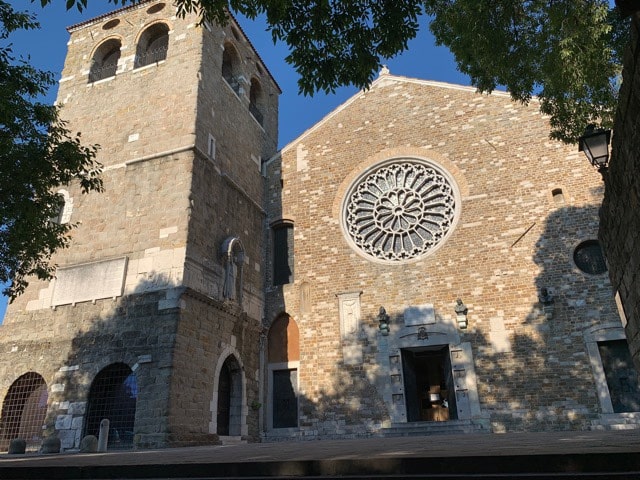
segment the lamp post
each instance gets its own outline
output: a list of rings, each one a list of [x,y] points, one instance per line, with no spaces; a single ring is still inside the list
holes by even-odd
[[[597,129],[595,125],[591,124],[586,127],[584,135],[579,138],[579,151],[583,151],[592,165],[600,172],[603,178],[608,168],[609,158],[609,148],[611,130]]]

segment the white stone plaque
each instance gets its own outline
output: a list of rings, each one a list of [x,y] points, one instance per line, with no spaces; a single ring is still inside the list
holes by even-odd
[[[341,336],[343,340],[352,340],[356,339],[360,326],[360,297],[362,292],[352,292],[348,293],[337,294],[339,304],[340,324]]]
[[[124,284],[127,261],[127,257],[58,269],[56,276],[52,305],[56,306],[100,299],[117,297],[122,295]]]
[[[405,326],[416,326],[436,323],[434,307],[433,304],[425,304],[418,306],[407,307],[404,312],[404,320]]]

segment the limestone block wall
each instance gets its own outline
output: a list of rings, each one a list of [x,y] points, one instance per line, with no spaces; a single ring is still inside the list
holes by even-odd
[[[221,174],[214,164],[206,157],[199,155],[194,162],[194,173],[190,197],[191,201],[189,231],[189,237],[184,285],[220,302],[224,301],[223,293],[225,269],[222,249],[225,240],[231,237],[237,237],[242,243],[244,250],[241,269],[242,296],[241,300],[242,308],[256,322],[260,321],[264,306],[262,241],[264,213],[259,203],[253,200],[228,177]]]
[[[62,269],[113,259],[126,259],[125,269],[115,274],[114,281],[120,278],[119,294],[97,292],[94,299],[172,288],[182,284],[186,246],[190,183],[189,178],[192,160],[191,151],[128,164],[115,165],[103,172],[104,192],[83,195],[77,186],[68,187],[75,206],[69,221],[77,225],[72,232],[70,248],[59,250],[52,258],[52,262]],[[48,309],[55,304],[56,288],[62,288],[62,276],[50,282],[32,281],[28,289],[8,307],[5,324],[17,321],[33,310]],[[86,282],[81,281],[74,287],[81,291],[92,281],[96,282],[104,280],[86,278]]]
[[[223,305],[195,292],[189,292],[182,298],[181,317],[177,332],[170,388],[171,395],[169,433],[169,445],[183,446],[216,442],[219,432],[217,421],[220,372],[225,361],[230,360],[235,367],[231,374],[239,380],[233,387],[231,404],[230,435],[239,436],[255,441],[258,437],[258,408],[251,408],[259,403],[259,366],[260,324],[234,305],[230,304]]]
[[[640,169],[640,160],[637,153],[640,148],[640,136],[637,130],[638,117],[640,113],[640,102],[637,97],[640,86],[640,71],[638,57],[640,53],[639,35],[640,17],[636,13],[631,22],[631,41],[624,57],[623,81],[620,91],[612,144],[610,168],[604,179],[605,192],[601,215],[600,237],[606,253],[613,289],[618,296],[622,315],[626,324],[626,332],[630,348],[636,367],[640,369],[640,277],[637,273],[640,269],[640,219],[637,214],[640,203],[640,181],[637,174]]]
[[[196,135],[198,148],[209,156],[221,174],[227,176],[243,190],[254,202],[262,203],[261,163],[275,153],[278,140],[278,100],[280,89],[251,43],[234,19],[230,18],[226,27],[214,26],[208,27],[203,30],[202,62],[199,74]],[[235,60],[232,85],[223,78],[223,56],[226,47]],[[256,97],[253,101],[258,111],[252,113],[251,84],[252,80],[256,85]],[[211,139],[215,145],[214,152],[209,151]]]
[[[157,447],[166,444],[166,426],[168,422],[168,385],[172,359],[172,348],[175,342],[177,318],[177,309],[158,309],[160,294],[146,294],[129,296],[118,300],[99,300],[95,302],[30,312],[28,321],[10,322],[2,326],[2,340],[0,344],[0,398],[5,398],[10,387],[17,378],[29,372],[35,372],[42,376],[47,385],[48,396],[47,401],[46,435],[54,434],[60,437],[63,450],[79,448],[83,429],[90,387],[98,372],[114,363],[124,363],[135,372],[138,388],[135,444],[141,447]]]
[[[434,326],[425,325],[426,331],[439,332],[443,325],[456,322],[455,301],[460,297],[468,308],[468,328],[459,330],[461,345],[469,344],[474,380],[479,407],[469,418],[494,430],[586,429],[597,423],[601,409],[585,340],[586,331],[604,323],[620,325],[607,275],[589,275],[576,268],[572,252],[581,241],[597,238],[602,184],[575,148],[548,140],[549,127],[535,105],[525,106],[512,102],[506,94],[481,95],[468,88],[384,75],[366,92],[359,93],[285,148],[268,166],[268,224],[283,218],[294,221],[294,282],[277,288],[272,285],[272,242],[267,255],[267,323],[284,311],[293,317],[300,327],[299,430],[303,435],[356,435],[382,431],[395,421],[390,373],[380,362],[379,306],[384,306],[391,319],[391,334],[420,336],[418,330],[403,330],[409,310],[426,306],[434,310]],[[396,158],[425,159],[448,173],[454,185],[460,210],[450,234],[436,251],[417,260],[391,264],[367,258],[346,239],[343,218],[343,200],[355,180],[381,162]],[[341,336],[340,298],[359,293],[358,334],[349,340]],[[548,288],[555,300],[549,307],[538,300],[542,288]],[[412,340],[411,348],[421,348],[419,340]]]
[[[241,270],[242,296],[242,310],[259,323],[264,309],[262,243],[264,217],[262,160],[273,155],[277,146],[279,89],[257,53],[236,22],[232,17],[226,26],[206,26],[203,30],[202,62],[199,74],[196,134],[197,159],[193,166],[187,270],[185,285],[216,300],[224,300],[225,260],[222,248],[226,240],[236,237],[244,250]],[[233,61],[223,67],[223,57]]]
[[[202,29],[196,27],[197,16],[175,17],[175,7],[169,2],[142,2],[72,27],[66,60],[60,81],[57,104],[63,105],[62,117],[69,122],[70,131],[81,131],[84,143],[101,145],[98,160],[108,166],[193,145],[195,141],[195,107],[197,98],[199,62],[202,46]],[[140,68],[133,68],[138,40],[146,28],[158,22],[169,27],[169,39],[166,60]],[[110,39],[121,41],[121,54],[115,75],[92,83],[88,78],[94,54],[101,44]],[[158,3],[164,3],[165,7],[155,13],[148,13]]]

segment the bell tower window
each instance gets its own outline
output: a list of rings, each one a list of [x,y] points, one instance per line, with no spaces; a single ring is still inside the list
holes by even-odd
[[[134,68],[138,68],[162,61],[166,59],[168,50],[169,30],[168,26],[163,23],[156,23],[147,28],[142,34],[138,42]]]
[[[117,68],[120,57],[121,42],[117,39],[109,39],[97,48],[93,56],[89,76],[89,82],[91,83],[111,77],[116,75]]]

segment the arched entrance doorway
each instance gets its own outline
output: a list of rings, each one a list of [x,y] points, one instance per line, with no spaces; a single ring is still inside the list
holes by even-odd
[[[243,420],[242,415],[243,393],[242,369],[237,359],[232,354],[225,359],[219,372],[217,386],[216,433],[220,436],[238,436],[242,435],[242,428]]]
[[[108,449],[125,449],[133,447],[133,440],[136,406],[138,391],[136,376],[126,364],[116,363],[105,368],[98,373],[91,386],[85,423],[84,435],[99,435],[100,423],[103,419],[107,419],[111,422],[108,442]]]
[[[282,314],[272,323],[268,336],[268,386],[269,396],[268,400],[269,410],[267,425],[269,429],[298,427],[298,388],[299,350],[299,331],[296,323],[288,314]]]
[[[46,382],[40,375],[34,372],[28,372],[13,382],[3,402],[1,418],[0,439],[0,448],[6,449],[11,439],[20,438],[26,441],[28,450],[38,450],[42,441],[43,425],[46,417],[48,394]]]

